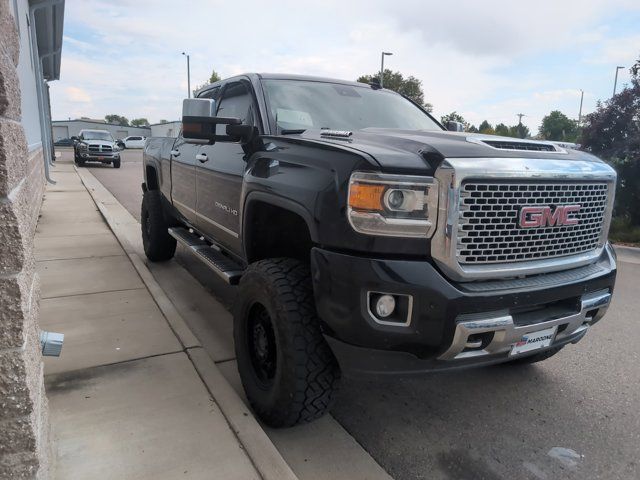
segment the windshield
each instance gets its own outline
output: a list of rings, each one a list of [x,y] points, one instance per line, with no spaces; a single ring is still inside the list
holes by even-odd
[[[86,131],[82,133],[82,136],[84,140],[98,140],[113,141],[113,139],[110,133],[106,132],[96,131]]]
[[[264,80],[263,82],[271,115],[276,121],[279,130],[302,130],[312,128],[320,129],[325,128],[337,130],[359,130],[371,127],[414,130],[441,130],[437,123],[415,105],[401,96],[388,91],[372,89],[368,84],[361,87],[348,85],[302,80]]]

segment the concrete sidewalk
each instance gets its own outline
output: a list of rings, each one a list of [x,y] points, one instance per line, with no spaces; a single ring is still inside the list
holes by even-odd
[[[179,320],[167,320],[164,310],[171,311],[170,302],[153,289],[157,287],[135,266],[106,224],[71,163],[58,163],[55,168],[56,184],[47,188],[36,235],[36,252],[42,287],[40,322],[42,329],[65,333],[65,341],[62,356],[45,360],[46,387],[49,400],[57,479],[138,479],[213,478],[226,479],[295,478],[281,458],[272,456],[266,459],[273,464],[265,469],[244,447],[214,399],[215,381],[205,384],[191,360],[206,354],[187,329],[179,335]]]

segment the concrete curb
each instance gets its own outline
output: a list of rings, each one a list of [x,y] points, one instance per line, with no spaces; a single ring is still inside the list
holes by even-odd
[[[228,382],[215,364],[203,349],[199,348],[186,351],[201,378],[207,387],[215,386],[216,390],[210,392],[242,444],[246,449],[260,474],[266,479],[294,480],[298,478],[284,460],[265,432],[240,397]]]
[[[256,469],[265,480],[297,480],[298,478],[280,454],[251,412],[246,407],[242,400],[222,374],[214,362],[200,346],[199,342],[173,304],[155,280],[139,255],[143,250],[139,232],[135,237],[131,227],[135,224],[135,232],[139,231],[138,223],[107,189],[87,170],[76,169],[77,173],[112,231],[124,249],[135,268],[170,325],[171,329],[184,347],[187,354],[207,389],[218,405],[228,423],[245,449]]]

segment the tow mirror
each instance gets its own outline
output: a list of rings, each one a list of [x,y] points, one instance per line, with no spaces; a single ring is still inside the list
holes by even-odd
[[[227,135],[221,136],[216,134],[216,125],[220,124],[237,126],[241,124],[241,120],[237,118],[219,117],[215,117],[216,108],[215,101],[211,99],[183,99],[182,128],[183,136],[188,143],[206,143],[213,144],[217,140],[226,140]]]
[[[231,141],[238,141],[244,144],[252,142],[255,138],[259,136],[258,131],[256,127],[250,125],[240,124],[229,124],[226,128],[226,133]]]
[[[464,124],[460,122],[454,121],[448,121],[446,125],[447,130],[452,131],[459,132],[463,132],[464,130]]]

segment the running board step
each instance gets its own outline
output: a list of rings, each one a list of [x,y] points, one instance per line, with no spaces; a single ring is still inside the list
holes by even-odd
[[[169,228],[168,233],[189,250],[199,259],[219,276],[228,283],[232,285],[237,285],[243,273],[243,268],[234,261],[209,245],[196,234],[192,233],[186,228]]]

